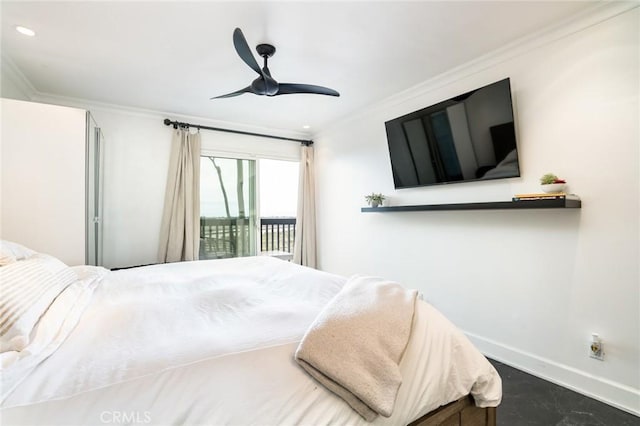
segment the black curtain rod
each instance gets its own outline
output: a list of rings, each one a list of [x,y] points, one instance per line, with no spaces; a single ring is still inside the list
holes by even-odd
[[[177,129],[178,127],[185,128],[192,128],[225,132],[239,134],[255,136],[283,140],[299,142],[305,146],[309,146],[313,144],[312,140],[297,139],[265,134],[242,131],[236,130],[212,127],[169,120],[170,119],[164,119],[164,124],[168,126],[170,125]]]

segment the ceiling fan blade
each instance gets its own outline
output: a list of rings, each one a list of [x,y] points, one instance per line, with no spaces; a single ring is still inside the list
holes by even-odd
[[[317,94],[333,96],[341,96],[338,92],[332,89],[326,87],[314,85],[305,84],[285,83],[279,83],[279,89],[276,95],[305,93],[310,94]]]
[[[253,93],[251,86],[249,86],[242,89],[226,94],[210,98],[210,100],[224,98],[233,97],[238,96],[244,93]]]
[[[259,66],[249,47],[247,42],[240,28],[235,28],[233,35],[233,41],[236,51],[242,60],[258,74],[263,75],[263,72]]]
[[[273,96],[278,94],[278,90],[279,84],[271,75],[270,71],[267,66],[265,60],[265,65],[262,70],[264,74],[263,76],[264,86],[264,90],[262,94],[269,96]]]

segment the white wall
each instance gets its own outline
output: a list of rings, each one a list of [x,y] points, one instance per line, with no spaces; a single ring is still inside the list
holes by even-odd
[[[638,8],[542,44],[522,45],[454,71],[336,125],[316,137],[319,262],[323,270],[346,275],[362,273],[384,276],[421,290],[427,299],[470,336],[487,355],[634,412],[640,413],[640,390],[639,162],[639,16]],[[511,77],[522,178],[394,191],[383,122],[505,77]],[[569,181],[569,190],[582,196],[582,210],[503,210],[443,212],[361,213],[365,193],[384,192],[394,205],[510,200],[514,193],[539,191],[538,177],[551,171]],[[588,346],[592,331],[600,334],[604,342],[605,362],[588,358]]]
[[[105,135],[104,148],[105,155],[104,182],[104,229],[103,260],[106,267],[122,267],[157,263],[157,254],[170,151],[170,145],[173,128],[163,124],[164,118],[224,128],[225,124],[210,122],[202,119],[133,112],[129,110],[88,106]],[[300,143],[202,130],[202,151],[214,155],[290,159],[299,159]],[[252,131],[261,129],[242,129]],[[284,135],[294,137],[299,135]]]
[[[1,118],[2,127],[0,143],[1,159],[1,207],[0,236],[4,239],[17,242],[38,251],[50,254],[70,265],[85,264],[85,160],[86,138],[86,110],[7,99],[2,99]]]

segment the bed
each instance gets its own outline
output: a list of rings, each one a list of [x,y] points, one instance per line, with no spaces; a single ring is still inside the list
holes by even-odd
[[[501,401],[501,381],[495,369],[439,311],[424,300],[416,300],[410,324],[410,336],[397,366],[402,378],[389,417],[380,415],[370,422],[305,371],[296,357],[314,324],[353,280],[265,256],[177,263],[114,271],[88,266],[68,267],[49,255],[34,252],[13,243],[3,242],[0,260],[3,307],[16,289],[38,287],[38,276],[31,267],[60,281],[40,293],[50,296],[48,304],[40,315],[31,307],[19,310],[23,316],[13,319],[22,330],[6,332],[1,336],[2,386],[0,414],[4,425],[170,424],[193,425],[313,425],[331,424],[430,425],[442,424],[495,425],[495,408]]]

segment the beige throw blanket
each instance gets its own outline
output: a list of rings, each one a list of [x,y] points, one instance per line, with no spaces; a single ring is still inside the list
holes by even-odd
[[[295,354],[295,359],[317,381],[342,398],[367,421],[373,421],[379,413],[387,418],[392,414],[397,393],[402,381],[399,364],[410,337],[417,291],[405,289],[398,284],[378,278],[355,276],[350,279],[343,288],[320,313],[303,338]]]

